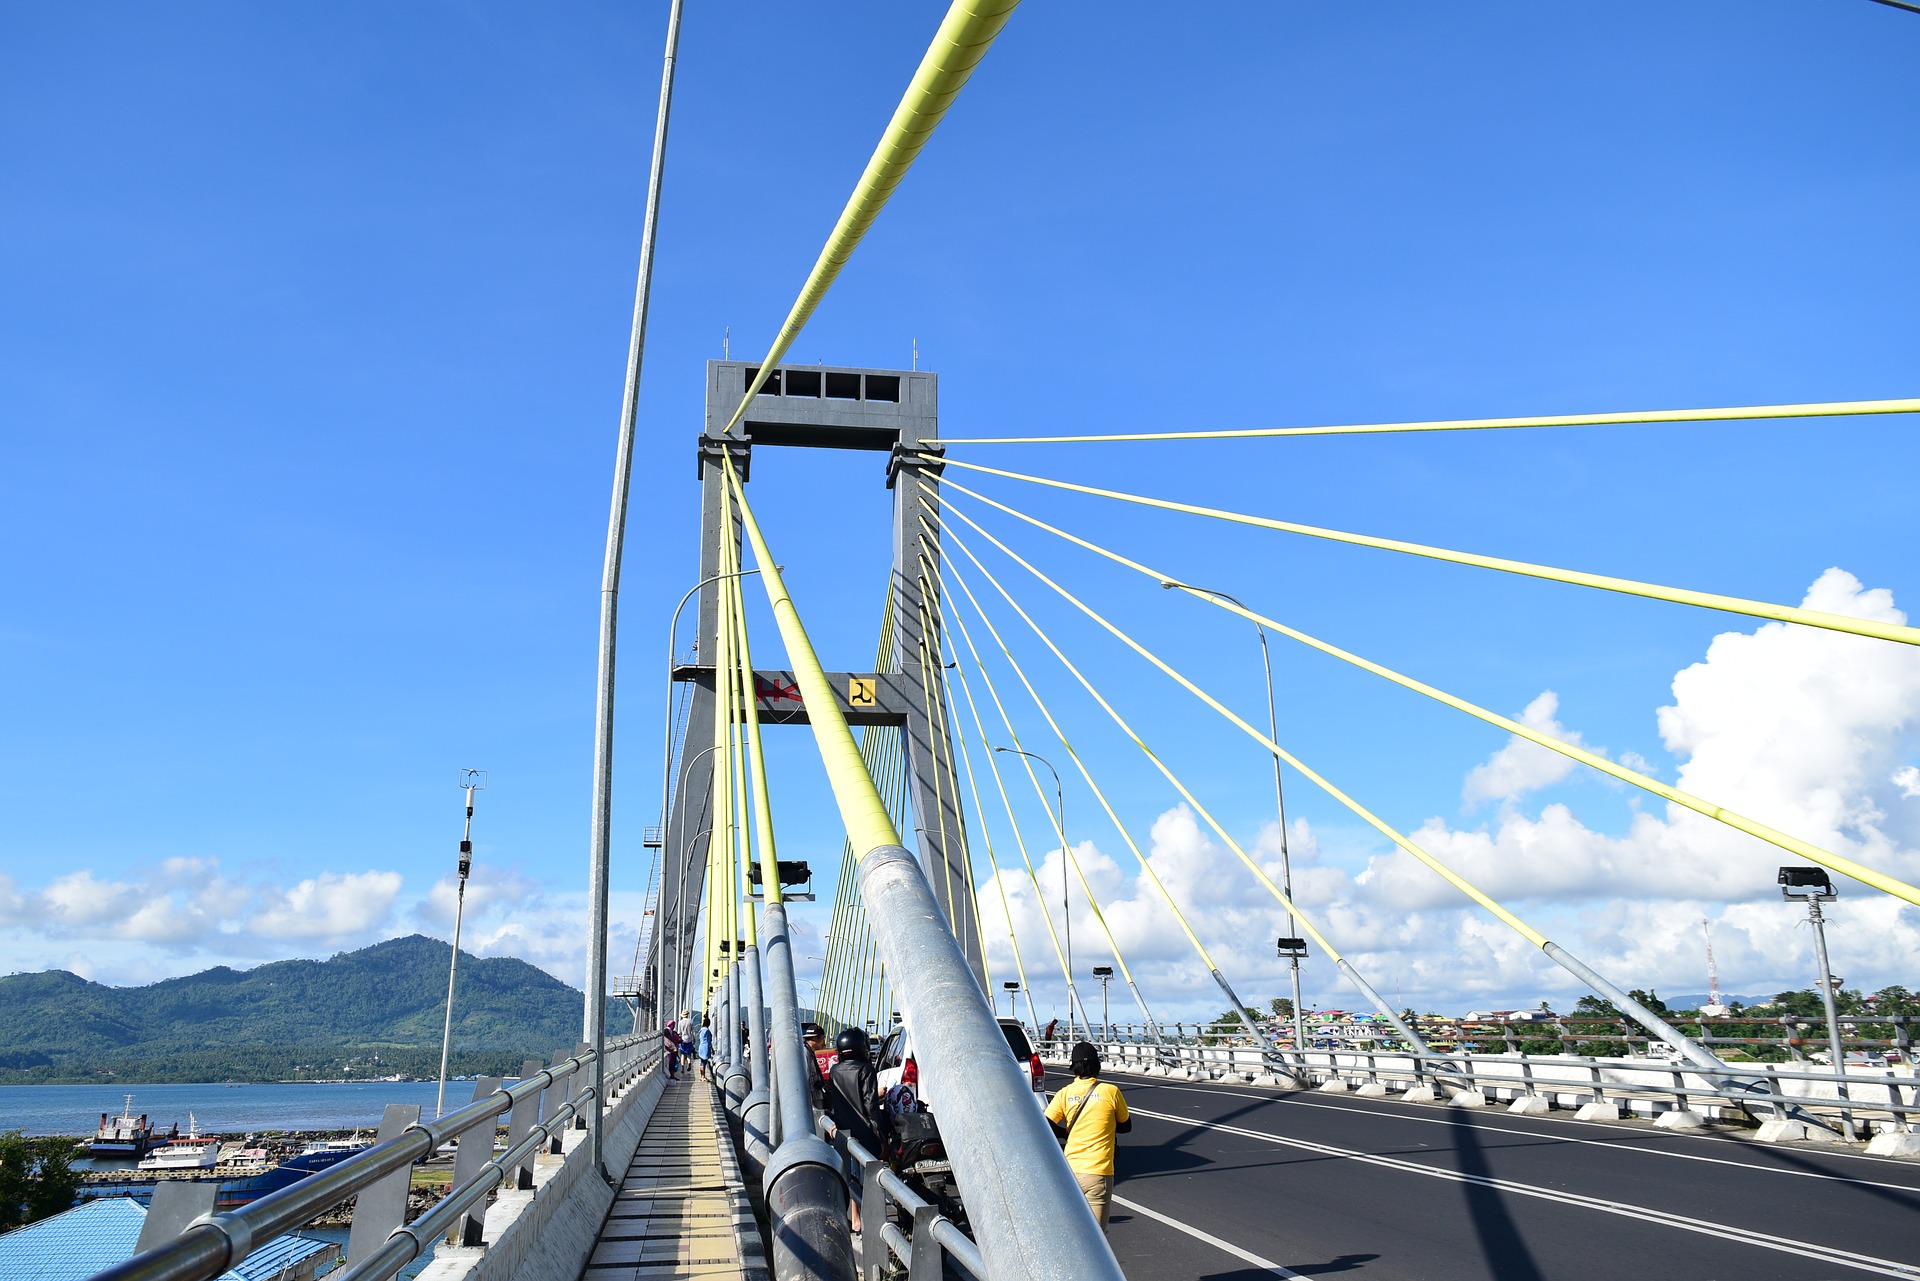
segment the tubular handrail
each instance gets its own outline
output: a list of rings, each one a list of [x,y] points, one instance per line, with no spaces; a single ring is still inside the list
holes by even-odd
[[[496,1091],[434,1121],[418,1121],[393,1138],[237,1209],[206,1216],[189,1225],[179,1236],[95,1275],[90,1281],[209,1281],[243,1261],[255,1247],[301,1226],[384,1177],[430,1156],[448,1141],[490,1121],[589,1066],[596,1056],[586,1049],[514,1085]],[[446,1200],[410,1228],[417,1231],[437,1214],[440,1232],[494,1186],[500,1176],[538,1148],[525,1141],[506,1156],[490,1161],[470,1183],[450,1190]],[[539,1126],[542,1140],[551,1139],[553,1122],[577,1116],[593,1090],[589,1084]],[[369,1278],[389,1275],[418,1254],[426,1233],[413,1239],[416,1249],[385,1272],[369,1271],[361,1264],[348,1276]],[[650,1034],[621,1039],[608,1045],[609,1058],[656,1040]],[[368,1262],[393,1248],[393,1237]]]
[[[977,1244],[958,1226],[912,1189],[898,1173],[849,1135],[842,1134],[831,1120],[823,1115],[817,1118],[818,1131],[847,1162],[849,1180],[865,1198],[867,1170],[877,1170],[876,1186],[884,1200],[907,1211],[917,1227],[913,1234],[902,1233],[889,1217],[881,1225],[868,1221],[864,1231],[875,1234],[913,1275],[921,1275],[914,1265],[916,1249],[931,1244],[937,1252],[927,1275],[940,1276],[942,1257],[952,1257],[975,1281],[989,1281],[989,1275]]]
[[[1256,1060],[1262,1069],[1278,1065],[1291,1076],[1323,1071],[1331,1080],[1357,1072],[1371,1079],[1419,1077],[1419,1067],[1394,1063],[1446,1062],[1449,1076],[1464,1077],[1470,1084],[1523,1089],[1527,1094],[1579,1093],[1716,1098],[1743,1105],[1768,1104],[1800,1110],[1887,1114],[1898,1125],[1909,1125],[1920,1111],[1920,1078],[1884,1073],[1847,1072],[1849,1087],[1882,1087],[1886,1099],[1827,1097],[1785,1092],[1782,1082],[1832,1085],[1836,1079],[1830,1069],[1771,1064],[1729,1064],[1725,1073],[1752,1082],[1746,1088],[1727,1088],[1710,1083],[1714,1074],[1682,1061],[1652,1060],[1622,1062],[1579,1056],[1516,1054],[1418,1054],[1408,1050],[1346,1049],[1268,1052],[1250,1045],[1176,1043],[1160,1046],[1130,1042],[1104,1042],[1104,1050],[1134,1051],[1142,1061],[1159,1061],[1163,1051],[1197,1067],[1245,1068],[1237,1059]],[[1672,1077],[1670,1084],[1601,1078],[1601,1071],[1640,1072]],[[1536,1077],[1531,1070],[1543,1067],[1576,1068],[1589,1076],[1586,1080]],[[1108,1060],[1118,1070],[1124,1070],[1134,1055],[1121,1052]],[[1063,1042],[1038,1043],[1056,1058],[1065,1051]],[[1488,1070],[1502,1066],[1518,1070],[1507,1072]]]

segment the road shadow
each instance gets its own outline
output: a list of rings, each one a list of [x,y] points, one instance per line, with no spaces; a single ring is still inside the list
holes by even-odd
[[[1471,1180],[1462,1184],[1469,1215],[1490,1274],[1504,1281],[1544,1281],[1544,1277],[1519,1231],[1508,1209],[1505,1194],[1499,1189]],[[1493,1178],[1477,1127],[1469,1122],[1453,1127],[1458,1139],[1459,1167],[1462,1173],[1484,1179]]]
[[[1365,1253],[1361,1254],[1344,1254],[1320,1264],[1296,1263],[1288,1265],[1289,1270],[1304,1275],[1325,1275],[1356,1270],[1381,1257],[1378,1253]]]
[[[1288,1270],[1303,1276],[1328,1275],[1356,1270],[1381,1257],[1377,1254],[1346,1254],[1319,1264],[1287,1264]],[[1272,1281],[1274,1274],[1263,1268],[1242,1268],[1229,1271],[1208,1273],[1199,1276],[1198,1281]]]

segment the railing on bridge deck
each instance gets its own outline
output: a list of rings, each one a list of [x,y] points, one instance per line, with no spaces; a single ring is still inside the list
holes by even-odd
[[[330,1276],[336,1281],[383,1281],[432,1248],[436,1239],[473,1245],[479,1234],[478,1211],[497,1187],[531,1188],[534,1159],[545,1149],[558,1154],[566,1130],[585,1127],[593,1102],[592,1049],[556,1055],[552,1066],[530,1073],[509,1089],[493,1077],[494,1089],[436,1121],[419,1120],[417,1105],[389,1105],[377,1145],[238,1209],[200,1217],[173,1239],[98,1274],[91,1281],[210,1281],[247,1258],[256,1249],[357,1196],[345,1265]],[[403,1222],[411,1168],[458,1139],[453,1181],[445,1197],[413,1223]],[[608,1042],[604,1077],[609,1100],[659,1060],[658,1039],[648,1036]],[[498,1117],[510,1112],[506,1151],[493,1156]]]
[[[989,1281],[989,1275],[977,1244],[960,1227],[919,1194],[887,1163],[822,1117],[818,1119],[820,1133],[843,1158],[848,1179],[859,1201],[865,1226],[858,1263],[861,1278],[885,1276],[891,1256],[908,1269],[908,1281],[945,1278],[945,1261],[951,1259],[975,1281]],[[895,1221],[895,1210],[910,1220],[910,1232],[903,1232]]]
[[[1238,1025],[1159,1025],[1157,1040],[1136,1024],[1096,1030],[1103,1058],[1116,1069],[1155,1072],[1185,1071],[1197,1077],[1286,1078],[1308,1086],[1338,1082],[1378,1087],[1377,1092],[1426,1090],[1430,1102],[1447,1098],[1446,1091],[1478,1090],[1486,1100],[1538,1098],[1550,1105],[1601,1106],[1613,1111],[1688,1112],[1702,1099],[1738,1116],[1759,1108],[1842,1134],[1873,1128],[1884,1134],[1912,1135],[1920,1108],[1920,1079],[1909,1060],[1905,1072],[1848,1065],[1844,1071],[1804,1062],[1726,1064],[1724,1073],[1664,1059],[1511,1053],[1420,1053],[1367,1046],[1270,1051],[1257,1045],[1230,1043],[1225,1037],[1240,1030]],[[1069,1047],[1066,1041],[1041,1042],[1042,1057],[1063,1062]],[[1885,1017],[1861,1022],[1888,1023]]]

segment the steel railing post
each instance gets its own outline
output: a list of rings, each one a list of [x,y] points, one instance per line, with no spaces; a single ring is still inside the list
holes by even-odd
[[[384,1176],[359,1192],[351,1222],[344,1266],[350,1267],[372,1254],[403,1221],[412,1167],[408,1165]],[[398,1138],[420,1121],[420,1105],[388,1104],[385,1109],[376,1137],[376,1144],[385,1143]]]

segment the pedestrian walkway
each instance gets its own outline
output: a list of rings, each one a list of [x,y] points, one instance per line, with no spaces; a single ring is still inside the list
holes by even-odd
[[[669,1082],[634,1154],[585,1269],[582,1281],[669,1281],[680,1278],[740,1278],[745,1281],[765,1276],[756,1229],[742,1191],[738,1167],[730,1147],[722,1149],[720,1104],[710,1084],[696,1079]],[[748,1242],[749,1258],[742,1259],[742,1238]]]

